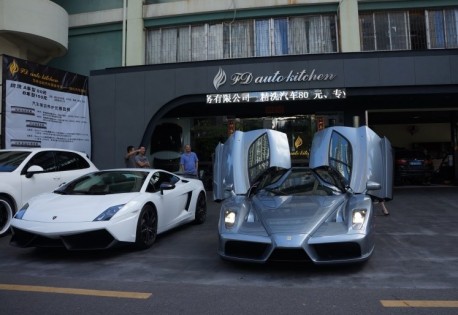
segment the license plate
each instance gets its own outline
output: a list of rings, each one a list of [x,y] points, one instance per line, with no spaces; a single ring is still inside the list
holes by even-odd
[[[409,165],[416,166],[422,165],[422,161],[411,161],[409,164]]]

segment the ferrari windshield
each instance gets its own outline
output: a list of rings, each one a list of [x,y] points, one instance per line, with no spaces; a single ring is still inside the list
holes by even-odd
[[[123,170],[118,170],[114,171],[101,171],[85,175],[69,183],[54,191],[55,193],[68,195],[75,194],[95,195],[140,192],[142,186],[149,173],[150,172]]]
[[[281,177],[272,177],[276,180],[262,189],[272,195],[323,195],[323,196],[343,193],[344,188],[341,184],[341,180],[336,177],[337,173],[334,174],[331,169],[327,168],[309,169],[311,168],[292,168]]]
[[[12,172],[29,156],[31,152],[21,151],[1,151],[0,154],[0,172]]]

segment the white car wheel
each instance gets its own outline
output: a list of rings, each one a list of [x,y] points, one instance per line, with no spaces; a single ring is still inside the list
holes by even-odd
[[[9,230],[11,222],[13,215],[13,208],[10,202],[7,198],[3,197],[0,197],[0,237],[6,235]]]

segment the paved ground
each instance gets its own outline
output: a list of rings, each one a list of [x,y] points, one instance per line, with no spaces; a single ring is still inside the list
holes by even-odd
[[[289,314],[457,314],[458,306],[458,204],[458,187],[425,186],[421,187],[396,187],[393,200],[386,204],[391,214],[384,217],[380,208],[376,217],[376,250],[370,260],[363,265],[334,267],[293,264],[248,265],[225,262],[216,255],[218,209],[219,205],[210,201],[208,219],[203,225],[187,225],[159,237],[156,244],[149,250],[135,251],[128,248],[105,252],[69,252],[62,250],[19,249],[8,245],[9,237],[0,238],[0,313],[53,314],[80,314],[83,309],[95,314],[123,314],[133,307],[140,313],[147,313],[154,309],[156,313],[169,314],[185,313],[196,314],[227,314],[265,314],[270,312]],[[68,288],[152,293],[151,297],[143,302],[104,299],[74,295],[53,294],[53,288]],[[406,300],[433,301],[453,301],[453,307],[403,309]],[[17,285],[50,287],[48,294],[14,291],[11,287]],[[388,308],[382,305],[385,300],[402,304],[400,308]]]
[[[376,217],[376,250],[370,260],[362,266],[332,267],[305,266],[301,264],[278,264],[265,266],[237,264],[222,261],[216,253],[217,243],[217,222],[219,204],[209,201],[208,221],[199,226],[188,225],[168,233],[159,237],[156,244],[149,250],[136,252],[129,249],[124,249],[107,252],[86,252],[86,253],[29,249],[20,249],[9,246],[7,238],[0,239],[0,273],[13,273],[17,276],[24,275],[40,277],[48,275],[57,276],[68,276],[71,268],[71,276],[97,278],[119,278],[131,281],[156,281],[209,284],[254,285],[316,287],[340,286],[345,283],[360,287],[377,287],[458,288],[458,251],[455,246],[458,242],[458,187],[446,187],[427,186],[423,187],[403,187],[395,189],[393,200],[387,203],[391,215],[383,216],[380,208]]]

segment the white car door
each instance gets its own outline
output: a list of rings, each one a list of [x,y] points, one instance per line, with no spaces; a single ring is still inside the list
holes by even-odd
[[[53,151],[42,151],[36,153],[29,161],[21,172],[20,178],[21,178],[22,204],[18,204],[19,208],[28,201],[32,197],[42,193],[51,191],[58,187],[61,182],[61,176],[57,170]],[[30,176],[28,175],[27,170],[33,165],[41,167],[44,172],[35,173]]]
[[[191,216],[189,211],[190,193],[189,194],[185,183],[181,182],[177,176],[166,172],[156,171],[151,178],[154,185],[154,193],[158,195],[156,201],[156,205],[158,212],[158,232],[161,232],[177,225]],[[176,185],[175,187],[170,189],[164,189],[161,194],[160,185],[164,183]]]

